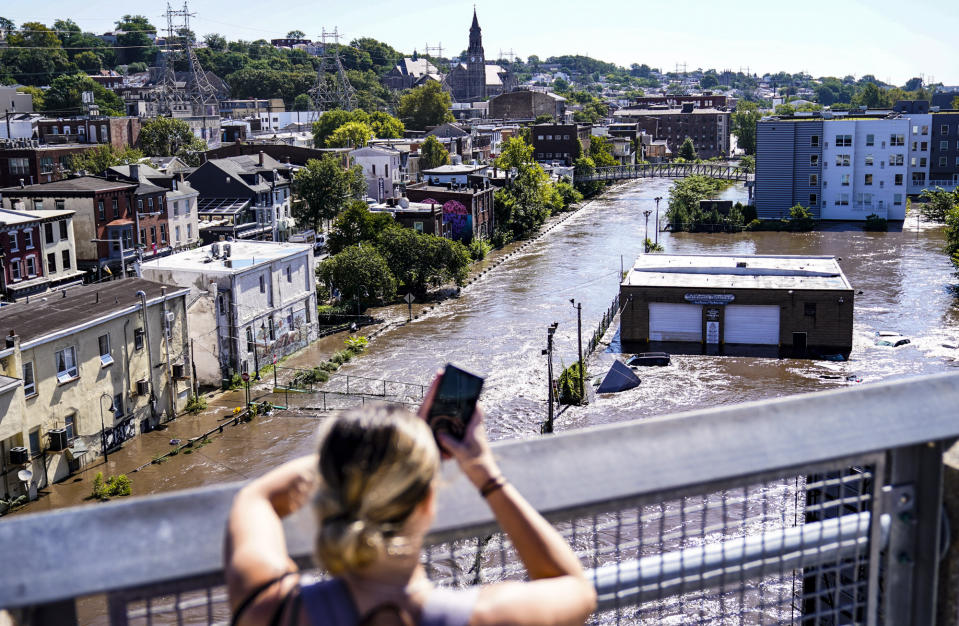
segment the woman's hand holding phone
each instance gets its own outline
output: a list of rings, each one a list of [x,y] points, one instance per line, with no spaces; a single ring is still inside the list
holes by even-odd
[[[485,427],[485,419],[483,411],[477,406],[467,426],[463,439],[459,440],[443,432],[436,434],[443,460],[454,458],[461,470],[478,489],[485,485],[490,479],[501,475],[488,442]],[[426,419],[440,383],[442,372],[438,372],[427,393],[423,404],[418,413],[421,418]]]

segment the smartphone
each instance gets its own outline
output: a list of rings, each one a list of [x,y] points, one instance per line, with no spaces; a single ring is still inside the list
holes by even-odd
[[[443,373],[435,396],[425,419],[435,435],[440,432],[444,432],[461,441],[465,435],[466,429],[473,415],[485,378],[448,363]]]

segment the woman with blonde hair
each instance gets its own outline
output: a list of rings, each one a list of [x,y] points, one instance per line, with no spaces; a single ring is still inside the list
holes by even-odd
[[[229,518],[225,552],[227,582],[234,625],[281,624],[352,626],[367,624],[395,624],[431,626],[480,626],[488,624],[583,624],[595,607],[595,591],[585,577],[579,561],[561,535],[533,509],[500,472],[486,439],[482,413],[478,408],[462,442],[440,433],[440,443],[486,500],[503,530],[508,534],[529,574],[530,582],[504,582],[459,590],[434,587],[419,560],[423,542],[434,518],[440,453],[426,421],[401,409],[382,407],[351,411],[332,419],[321,439],[318,454],[297,459],[249,483],[237,493]],[[281,519],[303,505],[313,495],[319,527],[315,552],[317,563],[333,577],[326,580],[311,580],[300,574],[287,552]],[[420,415],[431,403],[436,387],[435,380]]]

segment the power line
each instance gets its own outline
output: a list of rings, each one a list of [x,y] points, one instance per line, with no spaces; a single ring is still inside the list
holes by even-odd
[[[56,46],[7,46],[0,49],[1,50],[105,50],[110,49],[114,50],[125,49],[131,49],[156,48],[159,46],[153,45],[117,46],[105,46],[68,47]],[[164,47],[178,47],[179,43],[174,45]]]

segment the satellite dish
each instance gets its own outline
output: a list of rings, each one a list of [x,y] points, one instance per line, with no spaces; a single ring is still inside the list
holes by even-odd
[[[32,479],[33,473],[30,469],[23,469],[18,472],[18,477],[21,482],[27,482]]]

